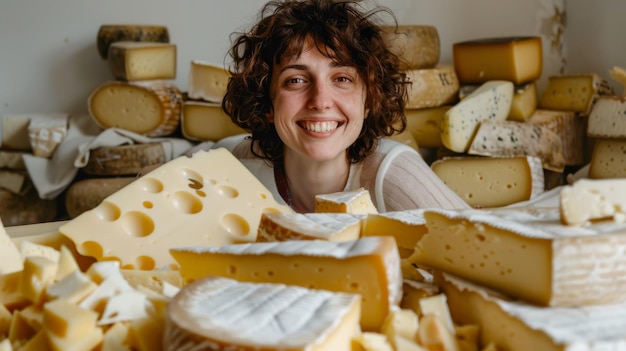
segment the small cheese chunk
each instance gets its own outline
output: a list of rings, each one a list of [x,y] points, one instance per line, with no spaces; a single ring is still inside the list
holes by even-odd
[[[97,47],[99,54],[102,59],[107,59],[110,45],[115,42],[124,41],[149,42],[154,42],[169,43],[170,40],[168,28],[166,26],[156,25],[147,25],[105,24],[100,26],[97,35]]]
[[[291,241],[228,245],[220,248],[186,247],[172,248],[170,252],[180,265],[181,274],[188,282],[211,274],[244,281],[278,283],[357,294],[361,294],[363,298],[363,307],[361,325],[363,329],[371,331],[378,330],[389,311],[400,302],[402,281],[400,261],[393,236],[380,236],[340,242],[316,241]]]
[[[538,104],[538,95],[535,81],[515,87],[511,109],[509,113],[508,119],[522,122],[527,120],[537,108]]]
[[[225,95],[228,82],[230,78],[230,73],[222,67],[200,60],[192,60],[190,64],[188,94],[190,99],[207,101],[208,102],[220,103]]]
[[[585,134],[587,119],[570,111],[562,111],[538,109],[528,118],[527,122],[533,125],[537,125],[544,126],[556,133],[561,140],[563,156],[566,165],[570,166],[581,165],[585,163]]]
[[[455,351],[459,351],[458,345],[453,331],[448,328],[445,323],[438,315],[432,314],[424,314],[420,320],[419,339],[420,343],[430,350]]]
[[[361,225],[366,216],[345,213],[263,213],[260,220],[257,238],[257,242],[264,242],[294,240],[317,240],[340,241],[355,240],[361,236]]]
[[[584,116],[588,115],[599,96],[606,95],[613,95],[613,90],[606,80],[595,74],[588,74],[584,75],[570,75],[550,76],[548,79],[548,85],[544,91],[539,101],[538,107],[542,109],[553,110],[561,110],[577,112]]]
[[[110,44],[107,61],[111,72],[115,79],[126,81],[167,79],[176,79],[177,49],[176,45],[169,43],[147,42],[125,41],[121,41]]]
[[[458,98],[459,83],[453,67],[448,65],[442,65],[434,68],[409,70],[405,72],[407,81],[410,83],[408,90],[408,99],[406,104],[406,108],[411,109],[438,107],[456,102]]]
[[[421,300],[427,297],[439,294],[440,292],[439,287],[431,281],[417,281],[405,278],[403,281],[403,295],[400,307],[403,309],[410,309],[420,316],[422,315],[421,306]]]
[[[449,157],[438,160],[431,164],[432,171],[449,187],[471,206],[477,208],[486,208],[507,206],[517,202],[529,200],[542,193],[545,187],[544,176],[541,159],[531,156],[519,156],[517,157]]]
[[[372,201],[369,191],[363,188],[360,188],[355,190],[328,194],[319,194],[315,196],[315,213],[338,213],[361,214],[379,213]]]
[[[534,81],[541,77],[543,65],[542,46],[541,37],[503,37],[473,40],[454,43],[452,49],[454,64],[459,80],[462,84],[475,83],[482,83],[492,80],[503,80],[510,81],[517,85]]]
[[[446,295],[441,293],[436,295],[425,297],[420,301],[420,309],[422,316],[425,315],[430,314],[434,315],[443,322],[443,324],[446,328],[451,333],[455,331],[455,327],[451,317],[450,312],[448,308]]]
[[[589,137],[604,138],[611,138],[622,139],[626,138],[626,97],[606,96],[600,96],[594,104],[588,119],[587,134]]]
[[[509,114],[511,107],[513,95],[513,83],[506,81],[489,81],[482,85],[468,96],[455,105],[446,112],[441,122],[441,139],[446,148],[452,151],[461,153],[467,151],[480,124],[487,120],[492,121],[504,121]]]
[[[68,132],[69,114],[65,113],[57,113],[55,114],[47,114],[39,118],[31,117],[28,129],[28,134],[32,152],[33,155],[39,157],[52,157],[57,148],[65,138]]]
[[[580,225],[589,224],[590,221],[611,218],[617,222],[626,222],[626,178],[614,179],[583,179],[578,180],[571,185],[564,186],[560,192],[560,201],[561,219],[564,224],[569,225]]]
[[[418,335],[419,323],[419,317],[413,310],[407,309],[393,309],[385,319],[381,328],[381,333],[385,334],[389,342],[396,348],[395,341],[396,337],[400,336],[408,340],[416,340]]]
[[[388,339],[386,335],[377,332],[373,332],[364,332],[354,338],[356,345],[356,351],[395,351]]]
[[[81,308],[72,303],[62,299],[60,299],[44,304],[44,323],[46,329],[56,336],[67,339],[76,339],[82,337],[95,328],[95,323],[98,317],[97,313],[93,311]]]
[[[97,285],[85,274],[78,270],[75,271],[67,275],[62,279],[55,282],[49,285],[46,290],[46,296],[48,300],[62,299],[73,304],[78,304],[89,295],[96,290]]]
[[[406,109],[405,113],[407,120],[407,129],[412,135],[419,147],[430,148],[438,148],[443,146],[441,139],[441,122],[445,114],[451,107],[451,105],[440,106],[440,107],[417,109]]]
[[[304,351],[308,350],[327,351],[350,351],[352,339],[360,334],[359,317],[361,310],[361,297],[355,294],[337,293],[324,290],[315,290],[294,286],[279,284],[244,283],[229,279],[213,276],[200,279],[186,286],[172,299],[168,311],[164,336],[163,351],[183,351],[205,349],[240,349],[285,350]]]
[[[0,261],[0,276],[11,273],[21,271],[23,267],[23,261],[22,256],[20,252],[15,244],[9,236],[6,231],[4,227],[1,218],[0,220],[0,257],[3,257]]]
[[[38,304],[42,302],[45,297],[45,291],[47,287],[53,283],[56,276],[57,263],[45,257],[39,256],[30,256],[25,258],[24,263],[24,267],[19,284],[19,291],[34,304]]]
[[[440,51],[440,46],[439,35],[436,27],[427,25],[400,25],[398,26],[383,26],[382,29],[391,51],[400,58],[400,69],[404,70],[428,68],[433,68],[439,63]]]
[[[588,177],[592,179],[619,178],[626,178],[626,140],[622,139],[610,139],[600,138],[595,141],[589,169]]]
[[[246,133],[246,131],[233,123],[229,116],[225,114],[220,104],[216,103],[189,100],[184,102],[181,123],[181,131],[184,137],[190,140],[199,141],[217,141],[230,136]]]

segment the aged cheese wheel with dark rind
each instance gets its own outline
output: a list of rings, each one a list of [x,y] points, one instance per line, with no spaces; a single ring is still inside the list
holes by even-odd
[[[137,177],[117,177],[115,178],[89,178],[80,180],[75,182],[68,188],[65,199],[65,205],[68,216],[74,218],[86,211],[94,208],[100,204],[105,198],[132,182]]]
[[[44,222],[48,222],[56,220],[58,209],[56,200],[48,200],[40,199],[34,186],[26,193],[22,195],[15,194],[7,190],[0,189],[0,218],[5,227],[39,223]]]
[[[136,41],[169,43],[170,40],[168,28],[166,26],[158,25],[134,25],[112,24],[102,25],[99,30],[97,36],[97,47],[100,57],[107,60],[109,47],[112,43],[120,41]]]
[[[436,27],[428,25],[400,25],[398,26],[383,26],[383,32],[388,43],[390,50],[400,58],[400,66],[401,70],[405,70],[431,68],[435,67],[439,62],[440,54],[440,44],[438,32]]]
[[[86,165],[81,169],[84,174],[106,176],[117,176],[130,175],[135,176],[141,172],[145,167],[164,163],[166,160],[163,147],[160,143],[146,143],[142,144],[132,144],[97,148],[90,151],[89,158]]]

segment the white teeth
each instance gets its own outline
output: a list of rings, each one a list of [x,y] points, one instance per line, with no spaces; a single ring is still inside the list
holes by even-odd
[[[338,122],[336,121],[314,122],[304,121],[306,122],[302,122],[302,124],[303,128],[309,131],[311,131],[319,133],[325,133],[330,132],[334,130],[338,127]]]

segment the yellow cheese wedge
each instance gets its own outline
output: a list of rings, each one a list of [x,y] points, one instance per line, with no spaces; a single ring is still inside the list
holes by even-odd
[[[189,99],[198,100],[209,102],[220,103],[225,95],[228,82],[230,78],[230,73],[222,67],[200,60],[192,60],[190,64],[188,92]]]
[[[348,191],[326,194],[319,194],[315,196],[315,213],[339,213],[362,214],[379,213],[373,203],[369,191],[363,188],[360,188],[352,191]]]
[[[441,139],[441,121],[446,112],[453,106],[450,105],[440,106],[440,107],[416,109],[406,109],[405,113],[407,120],[407,129],[412,135],[419,147],[430,148],[439,148],[443,146]]]
[[[186,139],[197,141],[217,141],[230,136],[246,133],[246,131],[233,123],[229,116],[224,113],[220,104],[216,103],[197,101],[185,101],[183,104],[183,110],[181,120],[181,132]]]
[[[437,160],[431,164],[431,168],[440,179],[466,202],[474,208],[487,208],[507,206],[517,202],[530,200],[544,191],[545,184],[541,159],[530,156],[522,156],[518,157],[450,157]]]
[[[405,257],[413,252],[416,244],[421,238],[426,231],[425,221],[423,217],[423,212],[420,208],[415,210],[397,211],[393,211],[375,214],[369,214],[363,222],[362,233],[362,237],[387,235],[393,236],[397,244],[401,257]]]
[[[589,116],[587,130],[587,135],[591,137],[602,138],[626,139],[626,120],[625,116],[626,110],[626,97],[608,96],[600,96],[595,102]]]
[[[515,87],[511,109],[509,113],[508,119],[522,122],[527,120],[537,108],[538,104],[538,95],[535,81],[523,85]]]
[[[121,41],[110,44],[107,60],[110,70],[115,79],[124,81],[151,80],[163,79],[167,80],[176,79],[177,49],[177,45],[170,43],[138,42],[133,41]]]
[[[544,126],[556,133],[561,140],[563,156],[566,165],[570,166],[581,165],[585,163],[585,134],[587,119],[570,111],[562,111],[538,109],[526,120],[529,124]]]
[[[420,301],[427,297],[436,295],[440,293],[439,287],[432,282],[424,281],[417,281],[409,279],[403,279],[403,295],[400,307],[403,309],[409,309],[421,316],[422,314]]]
[[[105,24],[100,26],[97,35],[97,47],[99,54],[102,59],[107,59],[110,44],[120,41],[155,42],[168,43],[170,42],[168,27],[160,25],[126,24]]]
[[[592,179],[619,178],[626,178],[626,140],[622,139],[614,139],[598,138],[595,142],[591,158],[588,177]]]
[[[517,85],[537,80],[541,77],[543,57],[541,37],[503,37],[479,39],[454,43],[452,48],[454,65],[459,80],[462,84],[473,83],[483,83],[490,80],[505,80],[510,81]]]
[[[265,242],[295,240],[314,240],[345,241],[358,239],[361,235],[361,225],[366,216],[345,213],[263,213],[260,220],[257,238],[257,242]]]
[[[88,106],[89,114],[97,125],[103,129],[112,128],[119,128],[150,137],[156,137],[170,135],[179,127],[183,97],[181,92],[173,83],[157,80],[128,82],[116,81],[109,81],[102,84],[92,91],[88,98]]]
[[[78,337],[82,337],[95,328],[95,323],[98,317],[96,312],[81,308],[74,304],[65,300],[60,299],[52,302],[49,302],[44,305],[44,322],[48,331],[57,336],[69,339],[73,339]]]
[[[415,254],[409,259],[414,263],[449,273],[534,304],[546,306],[574,306],[615,303],[622,301],[626,288],[626,276],[622,272],[626,266],[626,258],[618,252],[626,248],[626,224],[611,222],[595,223],[587,227],[566,226],[561,223],[559,207],[520,207],[494,210],[466,210],[452,211],[429,209],[424,212],[428,231],[417,244]]]
[[[398,26],[383,26],[383,32],[390,48],[390,50],[400,58],[401,65],[400,66],[402,70],[429,68],[433,68],[439,63],[440,53],[440,44],[439,35],[436,27],[428,25],[400,25]]]
[[[589,224],[592,220],[610,219],[620,223],[626,221],[626,178],[612,179],[588,179],[582,178],[570,185],[564,186],[559,194],[561,217],[562,224],[570,225],[582,225]]]
[[[61,226],[58,230],[74,242],[79,253],[101,260],[119,260],[123,268],[148,269],[162,268],[176,263],[168,252],[172,246],[187,246],[202,245],[219,246],[236,242],[255,242],[262,212],[293,212],[290,208],[276,202],[269,191],[226,149],[220,149],[196,152],[191,157],[181,156],[161,166],[107,197],[100,205],[82,214]]]
[[[581,74],[579,75],[570,75],[550,76],[548,79],[548,85],[541,96],[538,107],[542,109],[553,110],[561,110],[577,112],[585,116],[589,114],[596,101],[600,96],[607,95],[613,95],[613,90],[607,81],[598,75],[594,74]]]
[[[326,351],[351,351],[352,338],[360,334],[359,321],[361,310],[361,299],[359,295],[308,289],[291,285],[260,283],[245,283],[225,278],[212,276],[200,279],[186,286],[172,300],[168,309],[163,346],[163,350],[186,350],[216,348],[221,349],[261,350]]]
[[[279,283],[362,295],[363,303],[361,326],[364,330],[378,330],[389,311],[400,303],[401,295],[401,274],[400,261],[393,236],[380,236],[340,242],[318,241],[291,241],[230,245],[219,248],[201,247],[184,247],[174,248],[169,251],[179,264],[182,277],[190,281],[210,275],[217,275],[241,281]]]
[[[441,65],[434,68],[406,70],[406,79],[410,84],[408,90],[408,99],[406,104],[406,108],[411,109],[438,107],[456,102],[458,98],[459,83],[454,68],[449,65]]]

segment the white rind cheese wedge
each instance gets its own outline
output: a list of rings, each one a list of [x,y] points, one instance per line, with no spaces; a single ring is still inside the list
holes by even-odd
[[[598,75],[594,74],[583,74],[581,75],[570,75],[552,76],[548,78],[548,85],[544,91],[539,101],[538,107],[542,109],[553,110],[561,110],[577,112],[584,116],[587,116],[600,96],[607,95],[613,95],[613,90],[607,81]]]
[[[543,306],[578,306],[621,302],[626,291],[626,256],[622,254],[626,248],[626,224],[611,222],[599,223],[584,227],[565,226],[561,224],[559,207],[521,207],[495,210],[464,210],[454,211],[429,209],[424,212],[428,231],[417,244],[414,255],[409,259],[414,263],[449,273],[493,289],[510,296]]]
[[[431,164],[431,168],[441,180],[471,206],[477,208],[489,208],[506,206],[517,202],[529,200],[542,193],[545,187],[544,176],[541,159],[531,156],[521,156],[517,157],[449,157],[438,160]]]
[[[589,224],[592,220],[612,219],[613,221],[622,223],[626,221],[626,178],[614,179],[586,179],[582,178],[571,185],[564,186],[560,193],[561,222],[567,225],[575,225],[579,226]]]
[[[486,121],[504,121],[509,114],[511,108],[514,87],[512,83],[508,81],[490,81],[485,83],[446,112],[441,122],[441,139],[446,148],[452,151],[462,153],[467,151],[480,124]]]
[[[339,192],[327,194],[319,194],[315,196],[315,213],[338,213],[361,214],[379,213],[373,203],[369,191],[363,188],[360,188],[352,191]]]
[[[110,259],[120,260],[123,268],[154,269],[176,264],[168,251],[173,246],[190,246],[201,245],[218,246],[240,242],[255,242],[261,214],[265,212],[293,212],[290,208],[276,202],[269,191],[225,148],[207,151],[198,151],[190,157],[181,156],[161,166],[136,180],[104,199],[100,205],[91,210],[84,212],[59,228],[60,232],[73,240],[79,253],[101,260]]]
[[[179,264],[181,276],[188,282],[210,275],[217,275],[242,281],[276,283],[301,286],[311,288],[358,294],[362,295],[363,301],[361,327],[365,330],[373,331],[378,330],[389,311],[400,303],[402,292],[402,276],[399,256],[394,238],[387,236],[363,238],[351,241],[333,242],[317,240],[311,241],[291,241],[229,245],[218,248],[204,247],[175,247],[170,250],[171,254]]]
[[[545,126],[512,121],[483,121],[466,153],[473,155],[496,157],[529,156],[539,157],[542,161],[543,168],[557,172],[562,172],[565,167],[565,158],[563,154],[563,146],[561,138],[554,132]]]
[[[217,103],[187,100],[183,104],[183,110],[181,118],[181,132],[186,139],[196,141],[218,141],[227,137],[246,133],[246,131],[235,124],[230,118],[222,109],[221,104]]]
[[[431,68],[435,67],[439,63],[440,51],[440,46],[439,35],[436,27],[427,25],[400,25],[398,26],[383,26],[383,32],[387,41],[391,51],[399,57],[400,61],[400,70]]]
[[[230,73],[222,67],[200,60],[192,60],[190,64],[188,95],[190,99],[207,101],[208,102],[220,103],[222,100],[226,92],[228,82],[230,78]]]
[[[263,213],[260,220],[257,238],[257,242],[267,242],[293,240],[314,240],[345,241],[358,239],[361,235],[361,230],[362,222],[367,216],[344,213]]]
[[[599,138],[595,142],[589,168],[588,177],[592,179],[619,178],[626,178],[626,139],[612,139]]]
[[[440,283],[447,296],[451,314],[458,325],[474,324],[479,326],[481,345],[496,344],[498,350],[523,351],[533,350],[552,351],[583,351],[606,350],[623,350],[626,337],[626,306],[623,302],[607,305],[572,307],[539,307],[520,301],[513,301],[495,292],[449,274],[444,274]]]
[[[181,115],[183,96],[179,89],[172,83],[159,80],[150,80],[146,81],[135,81],[131,82],[111,81],[103,83],[92,92],[88,99],[88,106],[89,114],[97,125],[103,129],[114,128],[119,128],[150,137],[165,136],[171,134],[178,128]]]
[[[107,61],[111,72],[115,79],[125,81],[148,80],[157,80],[162,79],[167,80],[176,79],[177,57],[177,45],[170,43],[148,42],[122,41],[110,44]]]
[[[598,98],[593,107],[589,116],[587,130],[588,137],[605,138],[611,138],[622,139],[626,138],[626,97],[608,96],[603,96]]]
[[[406,104],[406,108],[410,109],[429,108],[438,107],[456,102],[458,97],[459,83],[453,67],[449,65],[442,65],[434,68],[406,70],[406,79],[410,84],[408,90],[408,99]]]
[[[196,281],[184,287],[170,302],[166,317],[163,350],[167,351],[216,350],[260,350],[277,351],[282,350],[305,351],[351,351],[352,338],[360,334],[359,317],[361,310],[360,295],[337,293],[280,284],[270,284],[246,283],[219,277],[211,276]]]

